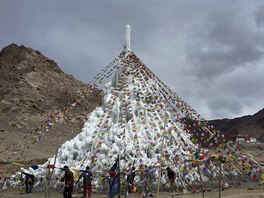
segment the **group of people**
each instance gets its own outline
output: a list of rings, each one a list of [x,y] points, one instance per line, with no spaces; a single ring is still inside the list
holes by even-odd
[[[72,198],[73,189],[74,185],[74,176],[72,170],[71,172],[68,166],[64,166],[63,170],[65,171],[64,177],[62,178],[62,182],[64,182],[64,187],[63,194],[64,198]],[[90,198],[92,194],[92,184],[93,176],[89,166],[86,166],[86,170],[81,172],[83,173],[79,176],[79,181],[82,177],[83,179],[83,197],[86,198]],[[140,177],[140,181],[142,182],[143,186],[142,193],[143,191],[143,197],[148,197],[149,195],[149,176],[150,176],[148,172],[147,166],[144,167],[140,169],[142,169],[144,173],[139,175]],[[127,176],[126,180],[127,184],[127,193],[129,194],[136,191],[134,189],[135,187],[134,180],[136,175],[136,171],[134,165],[131,170],[127,172]],[[176,189],[178,192],[178,188],[176,184],[176,173],[169,167],[166,168],[167,172],[168,182],[164,184],[170,183],[171,189],[173,191]],[[26,193],[31,193],[33,188],[34,180],[35,180],[34,175],[23,172],[24,176],[25,174]]]
[[[92,182],[93,176],[89,166],[86,166],[86,170],[84,171],[82,171],[82,173],[79,178],[79,181],[82,177],[83,179],[83,198],[90,198],[92,193]],[[63,194],[64,198],[72,198],[72,194],[74,185],[74,177],[72,171],[70,171],[68,166],[64,166],[65,174],[63,178],[63,180],[65,183]]]
[[[141,185],[139,186],[143,187],[139,190],[142,192],[144,198],[145,197],[149,197],[153,196],[150,192],[150,188],[152,181],[155,177],[153,174],[155,169],[146,166],[140,165],[139,170],[139,175],[138,173],[139,178],[139,182]],[[136,175],[136,171],[134,165],[131,170],[126,173],[127,177],[127,194],[130,194],[131,192],[135,192],[136,187],[135,189],[134,179]],[[176,192],[178,192],[178,186],[176,182],[176,173],[169,167],[166,168],[168,181],[162,186],[164,186],[169,183],[170,185],[171,190],[173,193],[176,189]]]
[[[92,194],[92,182],[93,176],[89,166],[87,166],[85,171],[82,171],[82,173],[79,178],[79,180],[82,176],[83,180],[83,197],[86,198],[90,198]],[[65,171],[64,180],[65,184],[63,193],[64,197],[65,198],[72,198],[72,195],[74,183],[74,178],[73,173],[69,170],[68,166],[63,167]],[[134,180],[136,175],[136,171],[134,165],[131,170],[126,174],[127,176],[126,180],[127,184],[127,193],[129,194],[133,192],[135,187]],[[147,170],[147,167],[145,165],[145,173],[142,175],[141,182],[143,182],[143,197],[147,197],[150,196],[149,191],[150,188],[149,183],[149,174]],[[167,173],[168,181],[165,185],[169,182],[172,191],[176,190],[178,193],[178,187],[176,183],[176,173],[169,167],[166,168]]]

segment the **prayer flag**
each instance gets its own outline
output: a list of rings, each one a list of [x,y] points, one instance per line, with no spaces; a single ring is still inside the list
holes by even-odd
[[[110,179],[110,183],[109,198],[112,198],[117,195],[120,194],[120,178],[119,163],[119,159],[118,157],[115,163],[111,168],[108,173],[109,173],[111,177]]]

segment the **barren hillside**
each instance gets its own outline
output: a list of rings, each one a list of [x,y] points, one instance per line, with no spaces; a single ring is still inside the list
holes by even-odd
[[[80,132],[88,113],[97,107],[101,100],[99,91],[95,90],[83,99],[81,103],[76,106],[69,109],[69,113],[58,123],[52,122],[52,120],[58,112],[64,110],[70,106],[77,98],[77,93],[79,93],[84,84],[70,75],[65,74],[54,61],[44,56],[38,51],[22,46],[12,44],[2,49],[0,53],[0,138],[1,142],[0,147],[0,161],[6,160],[9,156],[10,161],[20,158],[18,161],[23,162],[30,160],[45,160],[55,154],[57,149],[61,144],[70,139]],[[49,131],[42,135],[40,140],[33,141],[37,135],[36,128],[43,129],[48,122],[54,124],[50,127]],[[12,144],[16,145],[3,152],[3,150]],[[25,150],[22,155],[19,154]]]

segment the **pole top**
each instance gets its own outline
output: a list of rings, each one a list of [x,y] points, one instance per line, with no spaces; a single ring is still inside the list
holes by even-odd
[[[124,51],[127,52],[131,51],[130,46],[130,38],[131,26],[128,24],[127,24],[125,29],[124,38],[124,43],[123,48],[124,46]]]

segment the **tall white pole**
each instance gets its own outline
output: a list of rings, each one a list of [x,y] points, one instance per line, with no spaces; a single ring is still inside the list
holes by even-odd
[[[127,52],[131,51],[130,46],[130,35],[131,29],[130,25],[126,25],[126,27],[124,37],[124,44],[123,48],[124,46],[124,51]]]

